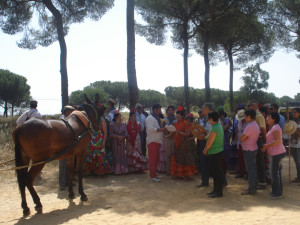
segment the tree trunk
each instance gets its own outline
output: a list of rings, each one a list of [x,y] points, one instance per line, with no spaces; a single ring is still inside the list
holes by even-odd
[[[204,54],[205,72],[205,100],[206,102],[210,102],[210,84],[209,80],[210,70],[209,57],[208,53],[209,45],[209,34],[207,33],[205,34],[204,43]]]
[[[8,101],[6,100],[4,100],[4,112],[3,117],[6,118],[7,118],[8,114]]]
[[[185,105],[187,108],[188,113],[190,110],[190,101],[189,90],[188,73],[188,59],[189,47],[189,43],[187,29],[187,25],[183,28],[184,36],[183,34],[184,48],[184,83],[184,93]]]
[[[66,104],[67,105],[69,101],[68,96],[68,84],[67,63],[67,50],[66,43],[64,37],[65,35],[63,29],[63,22],[61,13],[56,9],[51,0],[43,0],[43,2],[47,8],[52,14],[55,18],[59,44],[61,52],[60,57],[60,62],[61,82],[61,86],[62,106],[62,110]]]
[[[135,23],[134,18],[134,0],[127,0],[127,75],[128,81],[129,97],[129,101],[130,109],[135,107],[136,104],[138,100],[138,90],[136,74],[135,61],[135,31],[134,27]]]
[[[11,109],[11,115],[13,118],[14,112],[14,104],[12,104]]]
[[[230,109],[232,113],[234,110],[233,93],[233,63],[232,48],[230,47],[227,52],[228,57],[230,66],[230,74],[229,87],[229,91],[230,105]]]

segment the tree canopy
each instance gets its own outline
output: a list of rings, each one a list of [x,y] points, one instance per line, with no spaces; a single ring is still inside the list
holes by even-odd
[[[107,102],[108,98],[112,98],[118,102],[119,103],[115,106],[120,110],[124,108],[125,107],[129,108],[129,100],[128,83],[126,82],[121,82],[101,81],[97,81],[93,83],[92,83],[88,86],[83,88],[83,90],[80,90],[72,92],[70,96],[70,102],[74,103],[75,104],[79,104],[84,101],[84,95],[82,94],[86,93],[89,98],[93,98],[97,92],[100,96],[100,100],[103,104]]]
[[[184,98],[183,104],[186,105],[189,111],[190,100],[188,78],[188,60],[190,45],[190,43],[195,34],[195,31],[192,22],[193,17],[195,17],[195,13],[197,8],[198,2],[193,0],[188,0],[184,1],[178,0],[137,0],[137,7],[139,13],[140,13],[147,24],[145,25],[138,24],[137,34],[145,37],[148,42],[160,45],[164,44],[166,40],[166,33],[171,30],[171,40],[175,48],[179,49],[183,49],[183,56]]]
[[[245,100],[250,97],[263,100],[282,101],[273,94],[264,92],[268,85],[269,73],[261,69],[259,64],[266,62],[274,51],[274,39],[281,45],[289,49],[300,51],[299,31],[300,23],[300,0],[212,0],[127,0],[127,74],[128,82],[97,81],[86,87],[81,91],[72,92],[70,100],[76,103],[83,100],[83,92],[87,93],[90,97],[98,92],[103,100],[111,97],[118,101],[118,108],[131,107],[138,101],[150,108],[152,103],[160,102],[164,104],[185,105],[188,109],[193,106],[200,105],[206,101],[212,101],[219,105],[230,105],[232,111],[234,103]],[[19,47],[33,49],[39,46],[48,46],[58,40],[60,45],[62,100],[62,107],[68,103],[67,47],[64,38],[67,34],[71,24],[83,22],[87,18],[98,21],[114,4],[114,0],[97,0],[93,1],[79,0],[5,0],[0,2],[0,27],[4,33],[12,35],[23,31],[23,38],[17,43]],[[164,44],[169,36],[175,48],[183,50],[183,87],[166,87],[165,95],[153,90],[138,90],[135,66],[135,30],[140,35],[145,37],[148,42],[160,45]],[[198,89],[190,88],[188,82],[188,59],[191,49],[204,56],[205,71],[204,78],[205,89]],[[230,65],[230,75],[229,92],[210,88],[210,66],[214,63],[225,59]],[[246,74],[242,79],[245,85],[237,92],[233,92],[233,70],[247,67],[249,63],[258,63],[243,70]],[[134,23],[134,7],[144,20],[139,24]],[[10,100],[13,105],[20,104],[17,100]]]
[[[19,32],[23,32],[23,38],[18,42],[18,46],[23,48],[34,49],[39,45],[42,46],[48,46],[58,40],[57,27],[57,19],[53,10],[56,10],[61,15],[63,24],[63,36],[67,35],[69,28],[72,23],[78,23],[83,22],[86,17],[93,20],[99,20],[114,4],[114,0],[97,0],[91,1],[73,0],[69,1],[53,0],[32,0],[28,1],[18,0],[5,0],[0,2],[0,14],[3,18],[0,22],[0,26],[3,32],[9,34],[15,34]],[[33,22],[35,17],[37,17],[38,24]]]
[[[86,93],[88,97],[93,97],[97,93],[99,93],[101,103],[107,103],[108,98],[112,97],[118,101],[117,106],[119,109],[130,108],[129,99],[127,95],[123,96],[126,92],[127,82],[96,81],[83,89],[72,92],[70,96],[70,101],[75,104],[81,104],[84,100],[83,94]],[[139,101],[145,108],[147,110],[151,111],[153,105],[157,103],[161,104],[165,108],[169,105],[178,106],[183,105],[184,99],[184,86],[178,87],[167,86],[164,91],[166,93],[161,93],[155,90],[147,89],[149,90],[139,90]],[[291,100],[286,98],[277,98],[274,94],[263,91],[264,87],[260,86],[260,89],[256,90],[251,89],[252,93],[250,97],[245,91],[233,91],[234,99],[234,104],[242,103],[246,104],[250,98],[256,98],[261,104],[270,103],[274,103],[281,104],[287,100]],[[230,112],[228,91],[211,88],[211,99],[215,107],[224,106],[225,110]],[[205,89],[197,89],[189,87],[189,90],[191,98],[190,105],[190,109],[196,109],[202,106],[206,101],[205,98]],[[259,82],[261,74],[266,78],[268,74],[264,74],[265,71],[258,69],[259,64],[249,67],[245,76],[259,76],[257,82]]]
[[[255,65],[250,66],[244,70],[245,75],[241,78],[244,84],[240,89],[242,91],[247,95],[249,99],[258,99],[259,96],[262,90],[268,88],[268,85],[269,73],[261,68],[259,64],[255,64]]]
[[[273,46],[274,40],[273,33],[268,26],[259,21],[257,13],[250,14],[246,14],[240,9],[236,7],[232,9],[230,14],[225,18],[217,23],[214,32],[213,39],[212,41],[218,46],[217,49],[222,49],[223,57],[216,57],[222,59],[223,59],[229,62],[229,74],[230,80],[229,84],[230,102],[231,111],[234,109],[233,102],[233,74],[235,70],[245,66],[252,61],[258,61],[261,63],[266,62],[272,55],[274,51]]]
[[[27,83],[27,79],[24,77],[11,72],[7,70],[0,69],[0,99],[3,103],[4,112],[4,116],[7,118],[9,105],[12,109],[12,115],[15,106],[19,106],[23,103],[27,101],[29,101],[30,95],[30,87]]]
[[[164,108],[166,106],[165,99],[165,95],[157,91],[153,90],[140,90],[139,93],[140,97],[139,99],[139,103],[141,103],[144,107],[144,108],[149,110],[150,111],[152,110],[152,106],[157,103],[161,104]]]
[[[280,45],[288,49],[292,49],[300,52],[300,0],[274,0],[270,1],[268,14],[265,18],[267,22],[276,32],[277,40]],[[297,56],[300,57],[300,55]]]
[[[62,103],[62,108],[69,103],[68,94],[68,84],[67,61],[67,48],[64,36],[67,35],[69,28],[72,23],[76,23],[83,22],[85,18],[89,18],[93,20],[99,20],[106,12],[109,9],[113,6],[115,0],[96,0],[92,1],[72,0],[68,1],[56,0],[32,0],[28,1],[18,0],[5,0],[0,2],[0,16],[1,14],[0,26],[4,33],[11,34],[15,34],[23,31],[23,38],[18,42],[18,46],[23,48],[34,49],[39,45],[42,46],[48,46],[58,40],[59,42],[61,55],[60,56],[61,89]],[[37,24],[33,22],[33,18],[37,18],[38,23]]]

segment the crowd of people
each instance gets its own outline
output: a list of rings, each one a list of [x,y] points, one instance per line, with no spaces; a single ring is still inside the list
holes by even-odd
[[[213,189],[207,196],[214,198],[223,196],[223,189],[228,185],[226,173],[235,174],[235,178],[242,178],[248,180],[248,187],[240,193],[244,195],[255,195],[258,190],[266,189],[268,184],[272,184],[272,190],[270,194],[270,199],[277,199],[282,198],[282,161],[286,154],[286,148],[283,143],[283,132],[291,134],[290,146],[296,167],[297,175],[293,182],[300,183],[300,108],[293,108],[291,121],[285,124],[285,118],[279,113],[277,104],[268,104],[261,106],[254,100],[249,101],[247,105],[237,104],[236,113],[231,120],[222,107],[214,108],[211,103],[206,103],[199,109],[197,119],[192,113],[187,113],[183,106],[176,107],[168,105],[164,116],[161,110],[163,108],[158,104],[153,105],[150,116],[144,111],[142,105],[138,103],[135,108],[130,110],[128,121],[124,123],[121,113],[115,109],[116,100],[110,98],[107,103],[102,105],[105,109],[103,116],[100,120],[99,131],[92,134],[91,140],[88,146],[84,167],[85,174],[93,174],[98,175],[111,174],[120,175],[130,173],[142,173],[149,169],[150,179],[154,182],[161,182],[162,178],[157,172],[164,173],[168,176],[185,181],[191,180],[193,175],[201,174],[201,184],[196,186],[200,188],[209,186],[209,178],[213,177]],[[67,183],[67,160],[60,160],[59,165],[59,180],[60,190],[64,190]],[[37,102],[32,102],[32,109],[22,115],[18,121],[29,119],[27,114],[35,114],[40,115],[36,109]],[[71,106],[65,106],[61,120],[66,117],[75,109]]]

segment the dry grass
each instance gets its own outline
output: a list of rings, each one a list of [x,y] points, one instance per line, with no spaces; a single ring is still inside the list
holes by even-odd
[[[1,170],[10,168],[15,167],[15,163],[14,161],[3,164],[1,164],[2,163],[15,158],[14,153],[14,143],[12,139],[12,133],[15,127],[16,117],[8,117],[10,118],[0,119],[0,169]],[[57,173],[58,163],[57,161],[56,161],[48,163],[43,170],[43,172],[48,174]],[[0,172],[0,182],[4,181],[15,180],[15,171],[3,171],[5,172]],[[52,117],[55,118],[57,117]]]
[[[12,138],[12,133],[15,127],[15,123],[16,119],[15,117],[8,117],[10,118],[1,119],[0,122],[0,163],[13,159],[14,159],[14,152],[13,150],[14,146]],[[5,169],[10,168],[14,166],[14,161],[9,163],[1,165],[0,167],[1,169]],[[11,177],[12,172],[2,172],[0,174],[0,178]]]

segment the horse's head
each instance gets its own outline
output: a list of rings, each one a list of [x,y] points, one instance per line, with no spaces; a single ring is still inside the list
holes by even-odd
[[[86,101],[82,105],[83,110],[85,111],[90,121],[92,126],[91,128],[95,130],[95,131],[99,131],[99,125],[102,117],[104,113],[104,108],[101,106],[99,106],[100,97],[99,94],[96,94],[94,102],[89,99],[85,93],[84,96],[84,97]]]

